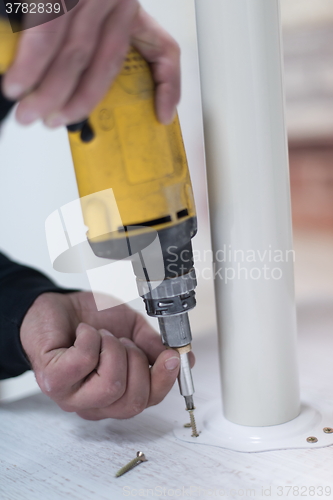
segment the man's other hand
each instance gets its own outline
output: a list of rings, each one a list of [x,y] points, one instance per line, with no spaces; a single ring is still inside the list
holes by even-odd
[[[22,345],[32,365],[37,381],[43,392],[53,399],[64,411],[77,412],[83,419],[96,420],[106,418],[129,418],[141,412],[146,408],[162,401],[173,385],[179,372],[179,354],[175,351],[164,347],[159,336],[143,317],[124,304],[102,311],[97,311],[93,295],[89,292],[68,293],[70,294],[48,293],[40,295],[28,311],[21,326],[21,339]]]
[[[7,98],[20,101],[16,113],[18,121],[22,124],[29,124],[41,118],[48,127],[56,127],[78,122],[86,118],[104,96],[120,70],[130,46],[135,47],[150,64],[156,86],[156,111],[159,121],[166,124],[172,121],[180,95],[180,50],[174,39],[147,14],[136,0],[80,0],[77,6],[68,13],[49,22],[22,32],[15,60],[5,75],[3,83],[3,91]]]

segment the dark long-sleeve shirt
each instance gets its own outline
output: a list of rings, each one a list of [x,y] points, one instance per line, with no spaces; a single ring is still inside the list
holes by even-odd
[[[64,293],[74,291],[61,288],[56,285],[48,278],[37,270],[18,264],[7,258],[4,254],[0,253],[0,379],[4,379],[20,375],[26,371],[31,369],[30,365],[24,353],[20,340],[20,328],[26,313],[38,296],[46,292],[55,292]]]

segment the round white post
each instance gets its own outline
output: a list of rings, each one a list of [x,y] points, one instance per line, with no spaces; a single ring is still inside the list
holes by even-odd
[[[225,417],[235,423],[252,426],[265,426],[283,423],[296,417],[300,410],[299,389],[296,350],[296,329],[294,295],[292,235],[287,145],[284,115],[284,94],[282,76],[281,33],[278,0],[196,0],[196,9],[209,195],[219,335],[223,405]]]

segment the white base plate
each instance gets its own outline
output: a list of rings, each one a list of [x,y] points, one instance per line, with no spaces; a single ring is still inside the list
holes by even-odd
[[[244,426],[232,423],[223,416],[221,403],[203,403],[199,409],[195,411],[195,416],[199,437],[191,437],[191,429],[183,426],[175,426],[174,433],[178,439],[195,444],[204,444],[241,452],[257,452],[273,450],[303,448],[318,448],[333,445],[333,433],[327,433],[323,432],[323,427],[333,427],[333,405],[319,408],[311,403],[305,401],[301,406],[301,411],[299,416],[288,422],[279,425],[263,427],[254,427]],[[311,435],[319,440],[315,443],[310,443],[306,440]]]

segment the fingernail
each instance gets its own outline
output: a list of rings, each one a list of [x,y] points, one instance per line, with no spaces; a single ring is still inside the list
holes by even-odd
[[[86,323],[80,322],[82,323],[78,323],[80,324],[78,325],[76,330],[78,335],[80,334],[82,329],[85,329],[86,331],[87,328],[91,330],[95,330],[96,332],[96,329],[90,325],[89,325]]]
[[[171,357],[165,361],[165,368],[170,371],[174,370],[179,367],[180,361],[179,357]]]
[[[172,113],[171,115],[171,119],[170,123],[172,123],[175,119],[177,115],[177,108],[175,108]]]
[[[45,375],[41,375],[41,381],[43,385],[46,392],[51,392],[51,385],[49,381],[46,377]]]
[[[105,336],[110,336],[114,337],[114,335],[110,332],[105,329],[100,329],[102,330],[99,330],[102,336],[104,335]]]
[[[176,117],[177,113],[177,109],[175,107],[175,109],[168,113],[164,112],[160,119],[161,123],[166,124],[164,125],[169,125],[173,122]]]
[[[37,120],[40,116],[39,115],[36,111],[30,110],[26,110],[28,111],[25,111],[18,116],[18,120],[20,124],[26,125],[30,124]]]
[[[119,339],[122,344],[130,346],[133,346],[134,343],[129,339],[127,338],[121,338]]]
[[[44,122],[46,126],[50,128],[54,128],[65,125],[67,123],[67,119],[64,115],[58,114],[53,114],[46,118]]]
[[[21,96],[23,94],[24,90],[23,86],[21,84],[15,83],[11,83],[13,84],[6,84],[4,87],[4,92],[7,98],[14,100]]]

